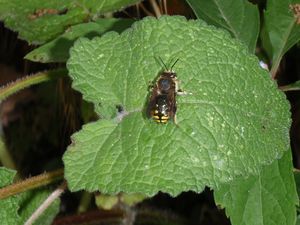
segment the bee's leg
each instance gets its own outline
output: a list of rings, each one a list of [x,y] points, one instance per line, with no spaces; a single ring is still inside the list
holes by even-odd
[[[179,89],[179,81],[175,78],[174,77],[173,81],[175,85],[175,93],[177,93]]]
[[[173,106],[171,111],[170,112],[170,119],[171,117],[173,121],[176,126],[177,126],[177,120],[176,113],[177,109],[176,102],[175,103]]]
[[[177,124],[178,126],[177,121],[176,113],[173,118],[174,123],[176,126]]]
[[[182,90],[183,89],[178,89],[176,93],[178,95],[187,95],[188,93],[187,92]]]
[[[151,91],[154,87],[154,85],[152,81],[148,81],[148,89]]]
[[[186,95],[189,94],[181,89],[179,89],[179,82],[176,78],[176,80],[174,80],[175,84],[175,93],[178,95]]]

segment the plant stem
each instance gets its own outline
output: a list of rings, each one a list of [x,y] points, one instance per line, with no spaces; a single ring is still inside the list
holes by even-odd
[[[146,9],[147,8],[143,5],[142,1],[139,5],[143,11],[148,15],[146,16],[154,16],[150,11]]]
[[[294,83],[282,86],[279,87],[279,89],[286,92],[287,91],[299,91],[300,89],[300,81],[297,81]]]
[[[166,0],[163,0],[163,4],[164,8],[163,6],[164,10],[164,12],[167,16],[168,13]]]
[[[151,4],[157,18],[161,16],[162,15],[160,11],[159,6],[157,4],[156,0],[150,0],[150,4]]]
[[[43,174],[26,179],[0,189],[0,200],[11,196],[20,193],[39,187],[52,183],[60,179],[63,179],[64,170],[63,169],[59,169],[51,172],[47,172]]]
[[[54,70],[41,72],[18,79],[14,82],[7,84],[7,85],[0,88],[0,102],[1,102],[11,95],[16,93],[21,90],[32,85],[38,84],[47,81],[59,78],[67,75],[67,70],[65,69],[58,69]]]
[[[25,223],[24,225],[32,225],[43,213],[57,198],[59,198],[62,193],[66,190],[67,186],[66,182],[64,180],[63,184],[62,184],[48,196],[48,198],[39,206]]]
[[[10,153],[6,147],[3,139],[3,135],[0,135],[0,161],[4,167],[11,169],[17,170],[17,168],[13,159]]]
[[[77,210],[78,213],[82,213],[86,212],[91,203],[92,199],[93,199],[94,195],[88,192],[84,192],[81,197],[78,209]]]
[[[277,60],[272,66],[270,71],[271,77],[273,80],[275,79],[277,71],[279,66],[280,61],[278,58]]]

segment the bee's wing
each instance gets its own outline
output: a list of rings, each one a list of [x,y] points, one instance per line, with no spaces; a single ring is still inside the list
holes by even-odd
[[[171,90],[168,94],[168,103],[169,113],[169,117],[173,119],[173,121],[176,113],[177,108],[176,105],[176,97],[175,90]]]
[[[152,116],[153,110],[155,109],[156,105],[156,101],[158,93],[158,89],[157,86],[154,86],[152,89],[151,94],[149,99],[146,113],[147,117],[151,118]]]

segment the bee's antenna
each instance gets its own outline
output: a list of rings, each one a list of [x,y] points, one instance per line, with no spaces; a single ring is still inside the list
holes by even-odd
[[[179,57],[172,65],[170,68],[170,71],[172,71],[172,69],[174,66],[179,60]]]
[[[161,57],[159,57],[159,58],[161,62],[164,66],[167,71],[168,69],[166,65],[163,61]]]

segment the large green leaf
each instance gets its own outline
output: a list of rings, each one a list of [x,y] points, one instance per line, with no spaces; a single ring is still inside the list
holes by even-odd
[[[249,55],[248,50],[238,41],[230,37],[228,33],[210,26],[199,20],[188,21],[182,17],[161,17],[160,19],[148,18],[134,24],[132,28],[127,30],[120,35],[114,32],[108,33],[100,38],[89,40],[85,38],[79,39],[71,50],[71,56],[67,65],[73,81],[73,87],[81,92],[85,99],[95,104],[95,109],[104,119],[86,125],[72,137],[72,142],[64,156],[65,174],[69,186],[73,191],[83,189],[92,191],[99,190],[104,193],[113,194],[121,191],[130,193],[139,192],[152,195],[159,191],[167,192],[174,195],[187,190],[201,191],[205,185],[216,187],[241,175],[257,174],[263,164],[267,164],[281,157],[289,145],[289,132],[290,120],[289,105],[284,96],[269,77],[267,72],[260,68],[256,57]],[[165,125],[159,125],[147,118],[144,112],[145,104],[148,100],[148,85],[163,68],[156,57],[161,57],[167,64],[172,59],[180,58],[174,68],[181,83],[181,87],[189,94],[177,97],[177,126],[172,121]],[[109,119],[116,116],[116,105],[122,105],[125,111],[115,119]]]
[[[221,185],[219,189],[215,190],[215,196],[216,202],[226,208],[226,213],[230,218],[233,225],[285,225],[294,225],[296,221],[296,205],[298,205],[298,198],[295,185],[295,182],[292,171],[293,168],[291,158],[291,152],[287,151],[282,159],[275,161],[270,165],[264,167],[262,171],[257,175],[238,179],[228,184]]]
[[[22,225],[48,196],[49,196],[50,192],[51,191],[45,188],[40,188],[40,189],[27,192],[14,196],[4,199],[0,200],[0,218],[1,224],[6,225]],[[53,219],[59,211],[59,200],[55,200],[50,206],[34,223],[36,225],[42,224],[47,225],[52,223]],[[15,171],[9,170],[5,168],[1,167],[0,170],[0,187],[4,187],[12,183],[13,179],[15,175]]]
[[[110,1],[102,0],[67,0],[63,1],[57,0],[46,1],[34,0],[21,1],[17,0],[0,0],[0,19],[4,21],[7,27],[15,31],[19,32],[19,37],[26,40],[30,43],[41,44],[54,38],[65,31],[69,26],[96,18],[100,14],[121,9],[121,8],[138,2],[138,0],[114,0]]]
[[[25,58],[34,61],[46,63],[53,62],[66,62],[69,57],[69,50],[73,45],[75,41],[80,37],[85,37],[90,38],[101,35],[106,32],[111,31],[115,31],[120,32],[129,27],[133,22],[133,20],[123,19],[116,19],[113,18],[109,19],[100,19],[94,22],[85,23],[72,26],[66,32],[55,39],[30,52],[30,53],[25,56]]]
[[[288,50],[300,40],[300,26],[297,22],[297,17],[298,19],[300,15],[296,16],[292,8],[298,3],[299,5],[300,1],[298,0],[267,0],[267,9],[264,14],[265,21],[264,25],[264,29],[263,42],[269,55],[272,60],[272,67],[271,71],[274,77],[282,57]]]
[[[247,45],[250,52],[254,53],[259,32],[259,12],[257,6],[250,3],[246,0],[225,0],[227,1],[219,0],[187,0],[197,17],[204,20],[208,23],[216,26],[221,27],[229,31],[233,37],[237,38],[243,42]]]

